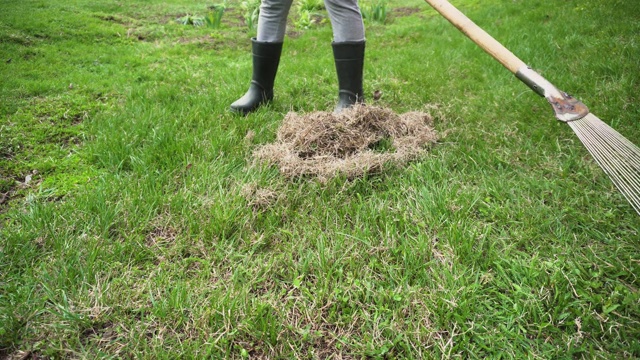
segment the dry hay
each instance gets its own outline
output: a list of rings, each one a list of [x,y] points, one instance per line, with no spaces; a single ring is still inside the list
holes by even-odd
[[[269,188],[259,188],[256,184],[252,183],[243,186],[241,190],[241,194],[246,198],[250,206],[255,210],[266,209],[274,205],[278,201],[279,197],[279,192]]]
[[[255,159],[277,166],[282,174],[288,177],[315,176],[323,180],[339,175],[355,178],[367,173],[378,171],[387,163],[403,165],[425,153],[430,145],[434,144],[438,138],[436,131],[431,127],[433,120],[429,114],[422,112],[410,112],[399,115],[389,109],[373,106],[357,105],[338,114],[318,111],[302,115],[292,112],[286,115],[277,133],[277,142],[262,146],[253,153]],[[392,144],[392,149],[379,149],[384,142]]]

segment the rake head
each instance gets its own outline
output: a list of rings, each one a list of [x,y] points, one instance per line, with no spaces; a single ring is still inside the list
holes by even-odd
[[[640,216],[640,148],[628,140],[593,114],[590,113],[581,119],[567,122],[598,164],[610,178],[618,189],[625,197]]]
[[[559,90],[550,82],[527,66],[523,66],[515,73],[516,77],[549,102],[553,109],[558,120],[569,124],[598,164],[611,179],[617,188],[625,197],[636,211],[640,215],[640,148],[628,140],[589,111],[585,105],[577,99]]]

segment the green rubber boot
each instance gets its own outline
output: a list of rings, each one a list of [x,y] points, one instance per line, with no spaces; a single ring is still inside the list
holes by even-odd
[[[278,67],[283,43],[277,43],[259,42],[254,38],[252,39],[253,73],[249,89],[242,97],[231,104],[231,110],[245,115],[255,110],[260,106],[273,100],[273,90],[274,82]]]
[[[352,42],[332,43],[333,50],[339,86],[338,104],[333,112],[337,113],[352,106],[356,103],[364,102],[363,85],[363,71],[365,48],[365,40],[358,42]]]

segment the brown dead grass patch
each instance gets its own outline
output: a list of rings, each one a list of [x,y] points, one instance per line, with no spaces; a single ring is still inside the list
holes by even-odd
[[[279,193],[273,189],[267,188],[260,188],[254,183],[245,185],[241,190],[241,194],[248,200],[250,206],[255,210],[264,210],[271,207],[278,201],[279,197]]]
[[[415,111],[398,115],[389,109],[374,106],[358,105],[338,114],[320,111],[301,115],[294,112],[287,113],[278,131],[275,143],[264,145],[255,150],[253,154],[255,159],[278,167],[281,173],[288,177],[313,176],[323,181],[341,174],[351,179],[380,170],[384,164],[402,165],[423,155],[438,139],[438,133],[432,128],[433,118],[427,113]]]
[[[424,7],[399,7],[391,10],[391,13],[392,17],[400,17],[409,16],[413,14],[422,12],[424,9]]]

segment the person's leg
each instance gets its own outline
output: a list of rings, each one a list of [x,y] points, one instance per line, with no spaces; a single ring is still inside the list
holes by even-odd
[[[357,0],[324,0],[331,22],[333,33],[333,40],[336,43],[351,42],[361,42],[365,41],[365,34],[363,20]]]
[[[355,103],[364,101],[364,97],[362,85],[365,45],[364,24],[357,0],[324,0],[331,20],[334,38],[332,44],[339,86],[338,103],[334,111],[339,112],[350,107]]]
[[[248,91],[231,105],[231,110],[245,114],[255,110],[263,104],[273,100],[273,87],[278,67],[285,33],[287,17],[293,0],[263,0],[260,9],[257,38],[252,39],[253,71],[252,80]]]
[[[293,0],[262,0],[258,22],[257,41],[261,42],[278,43],[282,43],[284,39],[288,14]]]

